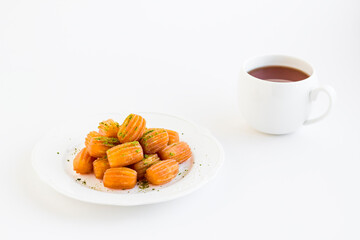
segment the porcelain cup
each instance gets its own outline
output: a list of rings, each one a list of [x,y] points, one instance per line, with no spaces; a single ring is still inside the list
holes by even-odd
[[[333,88],[329,86],[319,86],[318,79],[315,69],[307,62],[301,59],[295,57],[282,55],[265,55],[252,58],[245,62],[240,72],[238,88],[239,105],[244,117],[249,125],[259,131],[270,134],[286,134],[294,132],[302,126],[314,123],[326,117],[329,113],[335,99],[335,92]],[[303,80],[294,82],[275,82],[264,80],[251,76],[248,72],[254,69],[265,66],[283,66],[295,68],[307,73],[309,77]],[[326,111],[318,117],[309,120],[311,108],[319,93],[325,93],[329,99]]]

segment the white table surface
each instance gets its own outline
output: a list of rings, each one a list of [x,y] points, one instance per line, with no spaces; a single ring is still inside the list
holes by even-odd
[[[288,1],[284,0],[260,1],[164,1],[77,1],[22,1],[2,0],[0,4],[0,94],[1,158],[0,239],[107,239],[277,239],[360,239],[360,234],[360,79],[360,2],[356,0]],[[31,166],[31,151],[35,144],[47,130],[66,119],[93,113],[152,111],[180,115],[208,128],[223,145],[226,155],[225,163],[215,180],[188,196],[165,203],[135,207],[117,207],[88,204],[65,197],[40,181]],[[280,53],[293,55],[309,60],[315,67],[322,83],[331,85],[337,90],[338,100],[333,113],[322,122],[302,128],[294,134],[278,137],[261,134],[248,127],[238,111],[236,94],[237,76],[242,62],[251,56],[266,53]],[[320,98],[313,111],[320,113],[326,104],[326,99]]]

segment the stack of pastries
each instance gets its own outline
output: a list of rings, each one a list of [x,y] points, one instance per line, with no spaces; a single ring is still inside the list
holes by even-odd
[[[87,174],[94,173],[97,179],[102,179],[105,187],[115,189],[129,189],[134,188],[138,180],[142,180],[146,179],[149,183],[156,185],[162,185],[169,182],[177,176],[179,169],[179,165],[189,159],[192,155],[191,149],[187,143],[179,141],[179,135],[176,131],[159,128],[146,128],[146,122],[144,118],[135,114],[130,114],[121,125],[111,119],[101,122],[98,127],[98,132],[93,131],[88,134],[85,140],[85,147],[75,157],[73,163],[73,170],[80,174]]]

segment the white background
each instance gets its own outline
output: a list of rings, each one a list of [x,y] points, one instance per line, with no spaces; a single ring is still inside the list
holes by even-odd
[[[0,64],[1,150],[0,239],[24,239],[32,236],[38,239],[136,239],[315,239],[360,239],[360,96],[359,92],[360,46],[360,2],[356,0],[291,1],[287,0],[257,1],[202,1],[196,0],[168,1],[89,1],[68,0],[58,1],[24,1],[0,0]],[[226,161],[218,176],[203,188],[185,197],[165,203],[136,207],[114,207],[89,204],[70,199],[58,193],[39,180],[31,166],[31,151],[36,142],[49,129],[63,120],[94,113],[154,111],[180,115],[210,129],[223,145],[226,153]],[[238,111],[236,96],[237,77],[242,62],[251,56],[266,53],[280,53],[294,55],[310,61],[316,67],[321,82],[332,85],[337,90],[338,102],[332,114],[322,122],[302,128],[294,134],[276,137],[258,133],[247,126]],[[326,104],[326,99],[321,99],[314,108],[319,114]]]

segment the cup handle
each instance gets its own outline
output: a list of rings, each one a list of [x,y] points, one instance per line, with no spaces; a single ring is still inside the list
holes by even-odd
[[[322,86],[311,91],[309,95],[310,101],[310,102],[314,102],[317,98],[320,92],[323,92],[328,96],[329,102],[327,110],[321,115],[318,117],[311,119],[306,120],[304,123],[304,125],[308,125],[319,121],[325,118],[330,112],[335,101],[336,96],[336,92],[335,91],[331,86],[325,85],[326,86]]]

